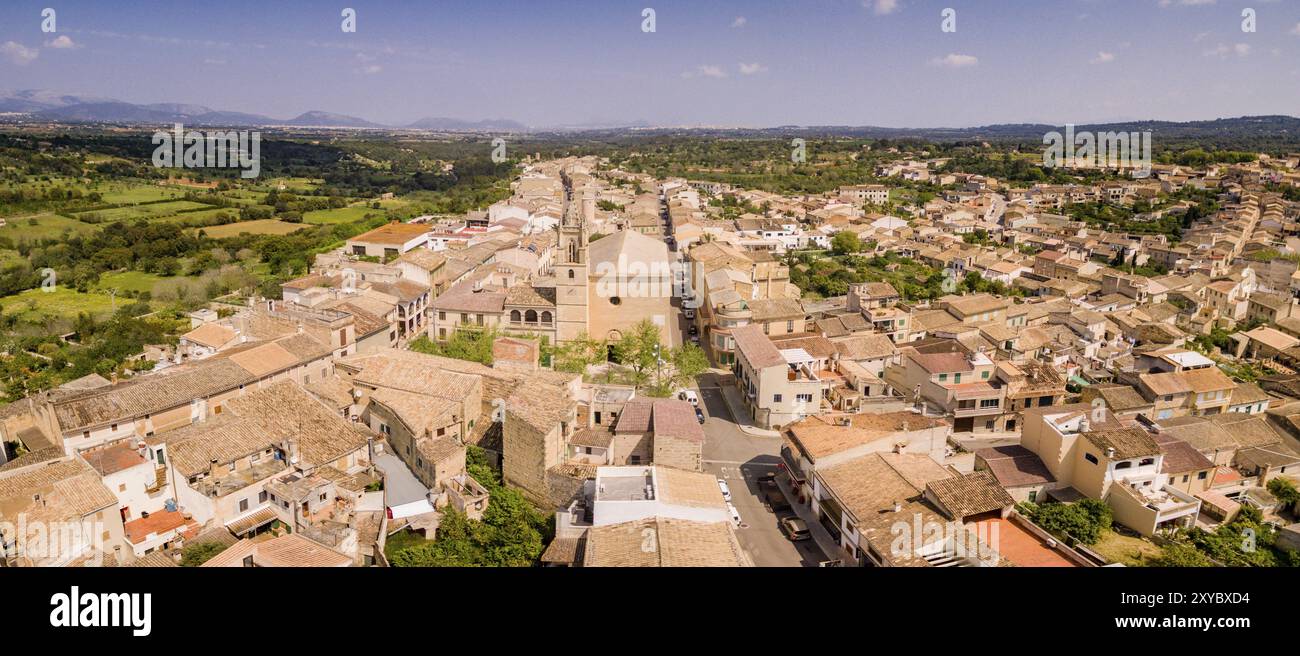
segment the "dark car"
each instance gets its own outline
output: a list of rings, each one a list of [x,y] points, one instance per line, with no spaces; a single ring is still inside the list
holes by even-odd
[[[689,335],[697,335],[698,333],[698,329],[697,325],[693,324],[692,323],[689,327]]]
[[[695,414],[698,421],[701,425],[705,423],[705,416],[700,408],[696,407],[695,410]]]
[[[790,505],[783,492],[774,486],[764,488],[764,499],[771,511],[776,512],[789,509]]]
[[[801,519],[794,517],[782,518],[779,523],[782,530],[791,541],[801,541],[810,539],[811,535],[806,523]]]

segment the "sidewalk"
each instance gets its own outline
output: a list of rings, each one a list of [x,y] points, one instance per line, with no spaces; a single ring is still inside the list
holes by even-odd
[[[805,522],[809,529],[810,533],[827,560],[843,559],[842,551],[838,543],[815,517],[809,505],[801,504],[786,479],[789,475],[783,474],[776,477],[776,483],[786,497],[796,515]]]
[[[721,384],[718,388],[722,395],[734,422],[741,431],[750,435],[764,437],[781,437],[779,432],[760,428],[754,425],[748,413],[739,389],[733,385]]]

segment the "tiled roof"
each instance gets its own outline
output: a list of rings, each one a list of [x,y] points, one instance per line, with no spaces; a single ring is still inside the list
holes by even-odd
[[[1085,432],[1083,436],[1104,452],[1111,448],[1116,449],[1112,459],[1122,460],[1159,455],[1161,451],[1156,441],[1145,430],[1138,428],[1121,428],[1117,429]]]
[[[673,399],[661,399],[654,401],[652,411],[653,431],[656,438],[662,436],[688,440],[699,443],[703,443],[705,437],[703,429],[699,423],[694,412],[694,408],[689,402]]]
[[[786,361],[779,351],[768,337],[764,334],[761,326],[756,324],[750,324],[733,329],[733,334],[737,350],[742,353],[751,366],[757,369],[787,365]]]
[[[741,548],[732,528],[728,522],[705,523],[669,518],[653,517],[624,523],[593,527],[588,530],[584,556],[584,567],[720,567],[753,566]]]
[[[1001,485],[1005,488],[1010,488],[1051,483],[1056,480],[1036,453],[1020,445],[1003,446],[979,449],[974,453],[978,458],[983,460]]]
[[[226,411],[207,421],[193,424],[168,433],[168,452],[178,473],[188,477],[208,470],[212,459],[223,465],[267,448],[280,446],[289,439],[296,440],[300,456],[306,464],[325,465],[367,444],[366,435],[355,426],[318,401],[293,382],[283,381],[229,400],[225,405]]]
[[[930,481],[926,488],[949,513],[955,519],[963,519],[970,516],[1010,507],[1016,503],[990,472],[978,471],[955,477]]]

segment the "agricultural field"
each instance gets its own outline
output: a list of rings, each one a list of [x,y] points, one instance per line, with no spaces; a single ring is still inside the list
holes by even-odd
[[[51,291],[45,291],[40,288],[27,290],[18,294],[0,298],[0,314],[6,317],[17,316],[19,322],[37,325],[44,324],[49,318],[62,319],[76,318],[79,314],[84,313],[99,317],[108,316],[114,311],[114,301],[108,294],[92,293],[84,293],[62,287],[56,287]],[[123,303],[130,303],[129,299],[119,299],[116,305],[120,307]]]
[[[375,201],[365,201],[342,208],[307,212],[303,216],[304,222],[322,225],[329,225],[363,220],[369,215],[380,215],[392,210],[399,209],[411,205],[411,201],[402,199],[386,199],[379,202],[382,209],[375,209],[370,205]]]
[[[76,213],[77,218],[92,218],[97,217],[104,222],[131,220],[140,218],[149,219],[173,215],[190,210],[198,210],[212,207],[201,203],[190,201],[179,200],[165,202]]]
[[[5,217],[6,223],[0,230],[0,237],[6,237],[17,243],[24,241],[33,241],[41,239],[59,239],[66,231],[74,234],[87,234],[95,231],[96,227],[84,222],[50,213],[11,217]]]
[[[179,188],[154,185],[126,183],[109,182],[97,184],[91,187],[89,191],[101,193],[103,203],[118,204],[129,204],[148,203],[184,197],[186,192]]]
[[[265,234],[283,235],[291,233],[308,226],[303,224],[290,223],[272,219],[267,219],[226,224],[201,228],[203,232],[211,239],[221,239],[238,236],[243,233],[247,233],[256,235]]]
[[[131,291],[138,292],[151,292],[157,282],[166,279],[159,275],[138,271],[125,271],[116,273],[106,273],[101,276],[95,289],[106,293],[110,290],[116,289],[121,292]]]

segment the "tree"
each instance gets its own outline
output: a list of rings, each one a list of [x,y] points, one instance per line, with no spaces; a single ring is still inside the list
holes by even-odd
[[[1093,499],[1084,499],[1074,503],[1050,503],[1032,506],[1029,515],[1031,520],[1046,530],[1059,536],[1068,536],[1086,544],[1095,544],[1100,538],[1103,532],[1110,529],[1112,518],[1111,509],[1104,502]]]
[[[862,249],[861,241],[857,234],[846,230],[844,230],[835,234],[831,241],[832,251],[837,255],[845,255],[859,253]]]
[[[1158,567],[1209,567],[1215,564],[1193,545],[1183,542],[1172,542],[1164,547],[1161,555],[1150,561],[1150,565]]]
[[[643,385],[648,381],[650,371],[658,368],[662,350],[661,334],[658,326],[648,319],[641,319],[615,346],[616,357],[619,362],[632,368],[637,385]]]
[[[187,545],[182,551],[182,558],[180,563],[182,567],[198,567],[226,549],[228,546],[217,542],[202,542]]]
[[[1292,481],[1288,479],[1279,477],[1268,482],[1267,486],[1267,490],[1272,494],[1286,507],[1293,507],[1300,499],[1300,492]]]
[[[707,357],[701,348],[693,344],[687,343],[673,349],[671,355],[671,361],[674,371],[672,382],[674,388],[689,385],[695,378],[708,370],[709,362]]]
[[[605,361],[608,353],[606,342],[594,340],[584,330],[575,340],[555,346],[552,350],[552,365],[555,370],[570,373],[585,374],[588,367]]]

